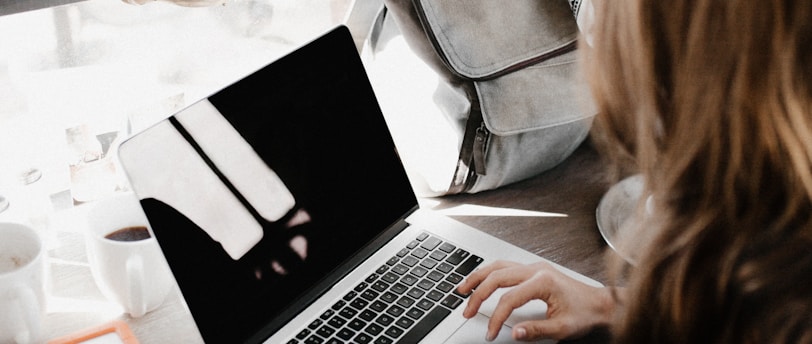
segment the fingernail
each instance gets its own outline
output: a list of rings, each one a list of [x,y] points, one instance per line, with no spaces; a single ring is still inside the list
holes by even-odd
[[[520,340],[526,338],[527,334],[527,332],[525,328],[520,327],[515,330],[515,334],[516,338],[514,339],[518,339]]]
[[[490,332],[488,332],[486,336],[486,341],[490,342],[494,340],[496,336],[494,333]]]

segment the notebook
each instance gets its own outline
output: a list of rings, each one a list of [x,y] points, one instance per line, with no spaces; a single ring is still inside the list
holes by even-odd
[[[296,50],[128,139],[119,147],[119,158],[147,215],[149,223],[203,339],[208,343],[484,343],[487,322],[499,295],[492,296],[473,319],[462,318],[466,297],[453,291],[470,271],[501,258],[528,263],[543,259],[454,220],[420,208],[348,29],[341,25]],[[545,317],[546,304],[535,300],[513,313],[495,342],[510,342],[510,326],[525,319]],[[586,283],[600,284],[561,266],[561,270]]]

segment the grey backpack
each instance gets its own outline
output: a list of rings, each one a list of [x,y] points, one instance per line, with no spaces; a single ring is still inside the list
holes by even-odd
[[[404,135],[421,141],[423,149],[407,152],[399,144],[399,150],[412,179],[418,193],[424,196],[481,192],[526,179],[556,166],[569,156],[587,137],[594,112],[584,84],[577,75],[576,51],[578,28],[568,0],[385,0],[385,7],[379,12],[369,37],[365,57],[376,91],[408,98],[422,87],[400,82],[411,77],[410,64],[421,63],[435,74],[433,94],[408,101],[431,103],[447,124],[446,131],[422,131],[418,122]],[[453,151],[455,156],[450,164],[433,156],[432,147],[439,153]],[[382,98],[384,113],[401,111],[410,104],[387,108]],[[418,118],[413,112],[400,115],[400,123]],[[409,48],[389,54],[398,44]],[[388,58],[390,64],[377,69],[375,64],[384,64]],[[383,68],[390,76],[379,75]],[[394,133],[396,143],[402,140]],[[409,58],[420,61],[402,62]],[[400,62],[390,63],[396,57]]]

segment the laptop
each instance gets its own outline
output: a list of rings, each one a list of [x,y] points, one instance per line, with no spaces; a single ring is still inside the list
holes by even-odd
[[[348,28],[340,26],[125,141],[119,148],[119,158],[147,215],[152,232],[158,242],[203,340],[210,343],[484,343],[487,322],[499,295],[492,297],[472,320],[462,318],[466,298],[453,290],[472,271],[499,258],[530,263],[542,258],[447,217],[420,208]],[[495,341],[510,343],[510,326],[522,320],[545,317],[546,305],[541,301],[533,301],[514,312]],[[596,286],[600,283],[558,266],[569,275]]]

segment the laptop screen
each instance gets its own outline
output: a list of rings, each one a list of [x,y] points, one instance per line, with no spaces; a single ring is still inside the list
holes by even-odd
[[[349,32],[342,26],[123,143],[120,157],[152,228],[205,342],[210,343],[232,343],[245,341],[288,308],[307,305],[301,297],[321,279],[417,205],[417,203]]]

